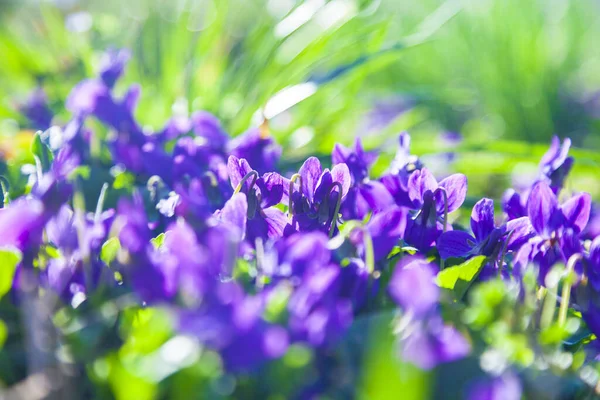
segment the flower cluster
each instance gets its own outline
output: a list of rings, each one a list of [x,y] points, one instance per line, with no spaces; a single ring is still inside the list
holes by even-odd
[[[496,214],[493,200],[485,198],[473,203],[469,230],[460,225],[460,210],[467,197],[467,177],[459,173],[438,180],[410,150],[410,135],[401,133],[396,157],[379,179],[369,173],[378,153],[365,150],[359,138],[351,149],[338,143],[333,150],[330,162],[311,156],[296,168],[278,169],[282,151],[269,134],[268,122],[231,139],[215,116],[203,111],[169,120],[157,133],[141,127],[134,115],[141,88],[132,85],[120,98],[113,90],[130,55],[124,50],[107,53],[97,78],[83,81],[71,91],[65,105],[74,118],[60,129],[53,128],[35,137],[36,166],[27,195],[17,198],[0,211],[0,247],[19,255],[9,298],[16,305],[26,302],[32,291],[72,310],[126,293],[138,309],[162,308],[172,317],[175,334],[189,336],[219,355],[227,372],[247,371],[285,355],[291,346],[309,346],[323,362],[357,320],[392,311],[400,358],[426,370],[447,363],[503,349],[490,329],[496,313],[523,312],[522,320],[513,317],[507,331],[527,341],[525,333],[559,327],[558,344],[585,328],[589,334],[600,335],[600,237],[589,243],[591,198],[587,193],[569,194],[562,188],[575,160],[568,156],[570,141],[555,141],[540,163],[539,177],[527,187],[508,191],[502,202],[503,216]],[[521,368],[535,365],[516,350],[516,340],[509,343],[500,369],[481,367],[491,376],[476,383],[471,393],[485,393],[485,398],[520,398],[521,388],[517,375]],[[113,166],[111,181],[102,188],[97,204],[87,205],[82,187],[87,170],[100,164]],[[52,118],[39,91],[24,112],[34,126],[49,129]],[[587,328],[567,324],[579,311]],[[120,191],[120,197],[108,207],[110,192]],[[116,182],[130,177],[129,183],[116,189]],[[557,303],[559,318],[553,322]],[[494,289],[500,293],[490,301]]]

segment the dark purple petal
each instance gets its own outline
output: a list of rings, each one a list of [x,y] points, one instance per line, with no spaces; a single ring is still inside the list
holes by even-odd
[[[218,150],[223,150],[229,139],[228,136],[223,129],[220,122],[217,117],[205,111],[198,111],[191,115],[191,124],[195,135],[204,138],[211,149]]]
[[[482,241],[489,235],[494,228],[494,204],[493,200],[487,198],[483,198],[475,204],[472,211],[471,218],[471,228],[477,241]]]
[[[467,257],[472,254],[472,252],[476,245],[477,241],[476,239],[466,232],[462,231],[450,231],[441,234],[437,240],[438,251],[443,260],[452,257]]]
[[[465,175],[461,174],[454,174],[444,179],[439,183],[439,187],[444,188],[447,194],[448,208],[448,212],[452,212],[458,209],[463,203],[466,197],[467,189],[467,179]],[[438,212],[442,212],[445,210],[442,196],[437,196],[436,199]]]
[[[529,218],[536,232],[544,237],[548,237],[556,227],[555,221],[558,208],[558,203],[556,197],[548,185],[544,182],[537,182],[533,188],[529,196],[527,207]]]
[[[314,194],[316,190],[318,183],[321,177],[322,171],[320,161],[315,157],[310,157],[304,162],[299,171],[299,174],[301,178],[302,191],[303,195],[307,198],[310,204],[312,204],[314,200]]]
[[[408,191],[408,175],[396,175],[386,174],[380,178],[381,182],[386,188],[392,196],[397,205],[411,208],[413,207],[413,203],[409,196]]]
[[[505,193],[502,198],[502,207],[504,211],[507,215],[509,220],[525,216],[527,215],[527,211],[522,201],[522,196],[513,189],[508,189]]]
[[[388,254],[399,241],[405,229],[408,217],[406,208],[394,206],[385,211],[374,215],[367,224],[366,227],[371,237],[374,253],[375,262],[385,259]]]
[[[42,130],[44,131],[50,127],[53,116],[52,110],[50,110],[45,92],[42,88],[36,88],[28,97],[25,103],[19,107],[20,111],[25,115],[30,122],[32,127],[37,130]]]
[[[332,163],[333,165],[341,163],[345,163],[350,157],[353,153],[351,149],[346,147],[342,144],[336,143],[333,150],[331,154],[332,158]]]
[[[130,52],[125,49],[120,49],[116,50],[110,50],[105,53],[100,64],[100,76],[105,85],[112,88],[123,73],[126,64],[130,58]]]
[[[352,178],[353,184],[356,184],[361,182],[368,177],[368,170],[370,166],[375,160],[378,155],[374,152],[365,152],[359,137],[355,142],[354,149],[350,149],[340,144],[336,144],[332,153],[332,162],[334,166],[343,163],[347,165]]]
[[[586,227],[589,219],[591,208],[591,196],[587,193],[582,193],[572,197],[560,206],[560,208],[565,219],[566,226],[570,227],[579,233]]]
[[[323,203],[328,198],[330,193],[337,192],[337,190],[334,190],[333,183],[333,178],[330,171],[326,168],[322,173],[317,183],[316,188],[314,192],[313,203],[318,204]]]
[[[368,181],[358,186],[354,207],[354,211],[356,218],[361,219],[365,217],[369,213],[377,214],[395,205],[395,203],[393,198],[389,192],[383,184],[377,181]],[[350,194],[347,197],[348,200]]]
[[[274,142],[273,138],[268,136],[264,131],[259,128],[253,128],[234,138],[227,143],[227,149],[229,153],[237,157],[246,159],[251,166],[261,174],[274,170],[281,154],[281,147]]]
[[[261,208],[267,208],[279,204],[282,200],[284,192],[284,180],[282,176],[274,172],[272,173],[267,173],[257,180],[256,184],[260,190],[261,200]]]

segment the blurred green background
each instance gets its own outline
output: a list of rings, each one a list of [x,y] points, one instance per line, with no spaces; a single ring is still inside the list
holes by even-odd
[[[129,0],[56,0],[52,1],[0,0],[0,135],[8,142],[26,124],[17,107],[37,85],[45,88],[58,122],[69,119],[63,103],[72,86],[85,77],[94,76],[101,53],[109,47],[127,47],[134,55],[118,91],[137,81],[144,88],[136,117],[145,125],[158,129],[169,116],[202,109],[215,113],[233,136],[258,123],[263,111],[271,121],[271,130],[290,158],[300,159],[313,152],[328,153],[336,142],[350,143],[359,134],[369,147],[380,146],[387,152],[374,172],[384,169],[395,148],[394,137],[404,129],[413,136],[413,151],[420,155],[451,151],[452,157],[430,160],[431,167],[445,173],[449,166],[470,176],[470,194],[498,197],[514,176],[530,175],[553,134],[573,139],[577,164],[570,184],[599,194],[596,183],[600,177],[600,50],[596,44],[600,33],[600,5],[597,1],[439,0],[406,1],[390,0]],[[450,141],[442,135],[447,132],[460,133],[462,141]],[[289,88],[270,102],[275,94]]]

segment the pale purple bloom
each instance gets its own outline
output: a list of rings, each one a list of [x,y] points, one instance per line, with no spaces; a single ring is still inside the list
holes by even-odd
[[[435,283],[435,278],[437,274],[437,267],[418,256],[410,256],[404,258],[397,264],[389,284],[388,289],[389,294],[400,307],[406,312],[418,317],[423,317],[435,310],[439,300],[440,292],[439,288]]]

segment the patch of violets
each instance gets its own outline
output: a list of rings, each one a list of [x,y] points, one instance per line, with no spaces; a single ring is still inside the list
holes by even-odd
[[[437,178],[410,151],[410,135],[400,133],[396,156],[379,179],[369,173],[379,152],[365,149],[358,138],[352,147],[336,144],[329,163],[312,156],[296,167],[280,170],[281,148],[268,133],[268,123],[231,138],[214,115],[203,111],[169,120],[157,133],[146,130],[134,117],[141,88],[132,85],[119,97],[114,90],[130,56],[124,49],[107,52],[97,77],[77,84],[65,102],[73,120],[50,133],[56,137],[46,140],[54,158],[47,171],[40,167],[28,194],[14,200],[0,212],[0,246],[19,250],[23,255],[14,278],[13,301],[19,302],[26,280],[54,294],[72,308],[104,289],[117,286],[132,293],[140,307],[165,307],[174,315],[177,332],[191,336],[220,354],[228,371],[248,370],[284,355],[291,344],[303,344],[325,353],[336,346],[357,319],[390,309],[396,316],[393,329],[397,337],[399,358],[426,370],[473,356],[476,346],[466,324],[446,311],[454,307],[446,288],[440,287],[439,277],[445,269],[481,256],[486,258],[472,285],[496,279],[516,288],[529,271],[535,271],[541,291],[547,286],[547,276],[555,266],[571,264],[576,275],[571,302],[593,334],[600,335],[600,238],[588,236],[599,229],[596,217],[589,225],[592,203],[590,194],[567,192],[564,185],[575,159],[568,155],[571,141],[555,138],[540,163],[539,175],[528,187],[507,191],[498,210],[488,197],[473,202],[469,229],[452,222],[467,199],[468,177],[459,173]],[[72,174],[94,161],[89,147],[101,138],[113,164],[135,176],[137,185],[112,208],[104,210],[102,197],[93,213],[77,202],[82,192]],[[521,384],[510,369],[473,385],[469,399],[520,398]],[[52,116],[39,90],[22,109],[34,128],[49,129]],[[117,256],[108,261],[101,255],[106,242],[118,242]],[[283,311],[266,318],[271,303],[283,297],[286,301]],[[106,136],[99,136],[87,126],[91,119],[106,127]],[[40,266],[39,254],[51,247],[58,254]],[[157,245],[154,238],[161,233],[163,239]]]

